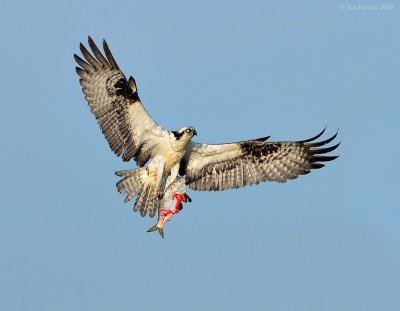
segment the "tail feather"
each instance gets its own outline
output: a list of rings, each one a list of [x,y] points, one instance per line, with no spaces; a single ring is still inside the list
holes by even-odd
[[[152,191],[148,188],[146,188],[144,193],[139,197],[139,201],[138,204],[140,207],[140,213],[143,218],[146,215],[147,211],[147,201]]]
[[[124,201],[125,203],[131,200],[136,196],[137,198],[133,207],[134,212],[140,211],[141,216],[145,216],[148,212],[150,217],[154,217],[154,216],[159,205],[159,201],[157,198],[155,189],[152,186],[152,179],[148,174],[146,168],[138,168],[140,169],[118,171],[114,173],[119,177],[123,178],[116,184],[118,192],[126,194]]]
[[[137,212],[138,211],[140,210],[140,213],[142,216],[145,216],[145,214],[143,215],[143,210],[145,198],[147,197],[148,193],[148,189],[146,188],[139,192],[133,207],[133,211]]]
[[[136,212],[139,210],[140,205],[138,203],[141,194],[139,192],[139,195],[136,200],[133,207],[133,211]]]
[[[116,175],[120,177],[132,176],[133,175],[133,171],[137,171],[135,170],[122,170],[120,171],[116,171],[115,174]]]
[[[151,218],[155,216],[155,214],[158,209],[160,205],[161,201],[158,197],[153,197],[151,201],[147,203],[147,208],[149,215]]]
[[[116,176],[124,177],[116,184],[118,192],[122,193],[127,195],[124,200],[125,203],[129,201],[143,190],[143,183],[141,179],[141,175],[146,171],[142,168],[140,169],[120,171],[115,172]]]

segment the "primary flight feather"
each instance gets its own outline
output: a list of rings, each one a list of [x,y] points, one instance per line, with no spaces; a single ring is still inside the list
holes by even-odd
[[[149,214],[152,218],[159,206],[163,193],[178,175],[185,176],[190,189],[202,191],[219,191],[227,189],[238,188],[266,181],[284,182],[324,166],[321,162],[333,161],[337,156],[322,155],[337,149],[339,143],[329,147],[322,147],[334,140],[337,134],[323,141],[315,141],[323,134],[325,130],[310,139],[300,141],[268,142],[268,137],[223,144],[207,144],[192,142],[192,137],[198,133],[192,126],[186,126],[173,132],[162,128],[149,116],[139,98],[136,83],[133,77],[126,78],[116,62],[105,40],[103,42],[104,55],[89,36],[88,41],[91,53],[80,43],[80,49],[84,59],[75,54],[75,60],[81,66],[76,68],[85,97],[112,151],[124,161],[134,160],[140,168],[115,172],[122,178],[117,184],[118,191],[126,194],[125,202],[135,198],[134,211],[139,211],[142,216]]]

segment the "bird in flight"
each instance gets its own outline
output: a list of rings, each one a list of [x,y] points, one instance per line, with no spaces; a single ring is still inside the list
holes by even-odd
[[[334,140],[338,133],[325,140],[318,140],[325,130],[310,139],[295,141],[269,142],[269,136],[243,141],[219,144],[206,144],[192,141],[193,136],[197,135],[196,129],[191,126],[185,126],[177,130],[166,130],[159,126],[146,111],[139,97],[136,82],[132,76],[127,79],[116,62],[105,40],[103,42],[104,55],[99,49],[89,36],[88,41],[91,53],[80,43],[80,48],[83,58],[75,54],[74,58],[80,67],[76,67],[84,95],[112,151],[124,161],[134,160],[139,168],[115,172],[121,179],[117,184],[117,191],[126,194],[125,203],[136,197],[133,209],[144,216],[148,213],[150,217],[154,216],[158,208],[165,189],[179,176],[185,176],[188,187],[193,190],[204,191],[219,191],[251,185],[266,181],[273,181],[283,183],[290,179],[310,173],[312,169],[322,168],[325,162],[335,160],[337,156],[324,155],[336,149],[340,143],[327,147],[323,147]]]

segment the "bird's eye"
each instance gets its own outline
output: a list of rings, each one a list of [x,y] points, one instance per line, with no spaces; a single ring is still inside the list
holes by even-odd
[[[186,129],[185,131],[186,133],[190,133],[192,131],[190,129]]]

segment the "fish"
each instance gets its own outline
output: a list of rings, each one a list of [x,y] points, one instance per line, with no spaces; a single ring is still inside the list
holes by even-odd
[[[186,192],[186,181],[185,177],[177,177],[168,187],[163,194],[160,205],[158,209],[158,222],[154,226],[150,228],[147,232],[153,232],[158,231],[162,238],[164,239],[164,224],[168,221],[175,215],[179,213],[183,208],[182,202],[192,202],[192,200]]]

